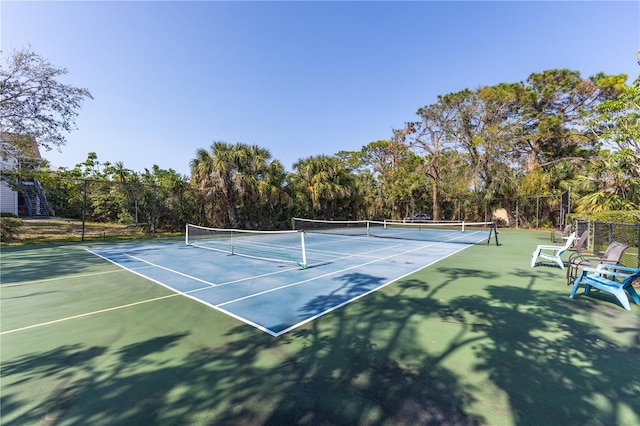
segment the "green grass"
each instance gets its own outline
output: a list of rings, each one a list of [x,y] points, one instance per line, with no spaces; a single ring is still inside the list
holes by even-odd
[[[591,425],[640,424],[640,305],[626,312],[609,295],[596,293],[569,299],[563,271],[550,266],[528,267],[534,245],[548,243],[548,232],[501,231],[500,246],[473,246],[276,339],[232,318],[103,261],[85,251],[83,244],[2,248],[0,360],[2,364],[1,401],[3,425],[44,424],[68,425],[75,424],[254,424],[375,425],[460,424],[512,425],[535,424]],[[73,316],[79,317],[19,331],[10,331]]]
[[[149,238],[153,236],[145,227],[111,223],[85,222],[83,234],[83,224],[81,220],[46,218],[48,219],[29,219],[21,220],[22,224],[12,238],[2,242],[2,246],[19,246],[37,244],[46,244],[72,242],[89,241],[114,240],[140,238]],[[172,233],[165,233],[157,231],[155,236],[175,236],[180,234]]]

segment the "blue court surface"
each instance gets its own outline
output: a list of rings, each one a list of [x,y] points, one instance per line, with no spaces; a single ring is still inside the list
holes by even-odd
[[[253,326],[273,336],[278,336],[387,285],[469,246],[469,244],[355,236],[332,235],[309,233],[305,237],[307,267],[303,268],[288,260],[299,251],[300,237],[296,234],[278,236],[276,241],[257,238],[258,248],[251,255],[266,252],[283,254],[281,261],[276,255],[270,260],[244,256],[239,249],[234,255],[186,244],[182,242],[172,242],[92,248],[89,251],[119,266]],[[476,242],[487,238],[487,232],[478,232]]]

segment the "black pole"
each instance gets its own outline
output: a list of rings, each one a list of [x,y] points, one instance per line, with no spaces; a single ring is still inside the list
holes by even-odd
[[[85,230],[86,210],[87,189],[87,182],[85,178],[84,183],[83,206],[82,213],[82,230],[81,241],[84,241],[85,235]]]
[[[638,267],[640,268],[640,225],[638,225],[638,237],[637,242],[638,246],[637,247],[639,248],[638,252],[638,256],[637,261],[638,261],[637,266]]]
[[[153,235],[155,236],[156,226],[157,204],[157,187],[154,183],[153,190],[154,188],[153,195],[153,199],[152,220],[152,228],[151,230]]]
[[[491,234],[493,233],[495,240],[496,246],[499,246],[497,226],[497,222],[492,222],[490,226],[490,230],[489,237],[487,241],[487,245],[489,245],[491,241]]]

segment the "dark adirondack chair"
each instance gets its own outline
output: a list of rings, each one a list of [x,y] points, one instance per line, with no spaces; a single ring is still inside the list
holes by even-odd
[[[571,285],[578,276],[581,270],[586,267],[591,268],[596,268],[599,264],[618,265],[624,252],[629,246],[615,241],[610,244],[602,255],[598,255],[594,253],[584,252],[574,252],[569,258],[566,276],[567,280],[567,285]]]

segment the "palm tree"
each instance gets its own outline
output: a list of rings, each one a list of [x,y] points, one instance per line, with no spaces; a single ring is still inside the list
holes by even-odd
[[[323,155],[319,155],[300,160],[293,165],[294,171],[291,177],[292,184],[300,193],[304,194],[311,211],[307,213],[313,216],[317,214],[326,219],[337,218],[341,213],[351,216],[352,212],[346,211],[350,201],[350,197],[354,195],[355,181],[353,174],[339,158]]]
[[[578,200],[577,213],[586,213],[610,210],[634,210],[640,208],[640,175],[635,165],[636,158],[632,150],[622,150],[610,155],[592,159],[587,175],[578,177],[577,180],[579,189],[586,191],[585,195]]]
[[[190,163],[192,183],[202,192],[206,200],[214,209],[210,213],[210,221],[215,222],[214,211],[217,203],[226,211],[228,222],[232,227],[237,227],[237,220],[235,207],[239,196],[238,189],[236,185],[238,157],[244,154],[240,148],[227,143],[218,141],[213,143],[210,151],[203,149],[197,149],[195,158]]]
[[[283,188],[286,174],[281,163],[277,160],[271,161],[271,155],[268,150],[257,146],[235,145],[243,151],[242,155],[238,155],[237,186],[240,195],[239,214],[247,223],[247,227],[271,228],[277,226],[274,222],[272,215],[274,207],[284,200],[280,197],[284,194]]]
[[[283,174],[283,169],[279,162],[270,162],[271,156],[270,152],[266,149],[239,143],[232,145],[225,142],[213,142],[210,151],[199,149],[196,153],[196,158],[190,162],[192,183],[201,191],[210,206],[210,220],[215,223],[219,221],[215,216],[218,208],[226,212],[226,220],[219,222],[226,223],[233,227],[237,227],[240,218],[247,222],[251,222],[251,226],[259,226],[264,218],[259,216],[261,202],[274,203],[273,194],[278,192],[277,181],[271,182],[267,178],[274,176],[280,168]],[[272,198],[264,199],[265,194]]]

